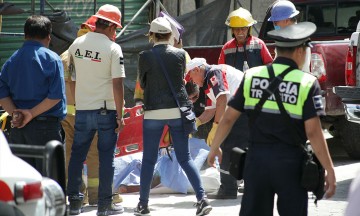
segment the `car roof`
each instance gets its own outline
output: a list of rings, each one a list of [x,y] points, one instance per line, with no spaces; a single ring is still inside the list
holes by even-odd
[[[41,180],[42,178],[41,174],[34,168],[20,158],[16,156],[12,153],[8,143],[2,131],[0,129],[0,178],[3,178],[5,176],[11,176],[11,178],[22,177],[24,180],[29,179],[33,181],[36,180]]]
[[[9,146],[4,134],[3,133],[1,129],[0,131],[0,158],[4,157],[10,154],[12,154],[12,153]]]

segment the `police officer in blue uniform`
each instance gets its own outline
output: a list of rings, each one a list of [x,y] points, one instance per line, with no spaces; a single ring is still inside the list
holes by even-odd
[[[296,25],[292,25],[276,31],[268,31],[268,36],[272,37],[275,41],[277,57],[271,66],[260,66],[248,70],[236,94],[228,103],[228,107],[219,124],[208,158],[208,164],[214,166],[215,155],[222,161],[222,153],[219,147],[226,137],[237,118],[243,113],[250,117],[250,144],[245,163],[244,178],[246,185],[241,205],[240,216],[268,216],[273,215],[275,193],[277,196],[277,208],[280,216],[299,216],[307,215],[308,192],[301,186],[300,179],[304,152],[300,145],[294,145],[298,141],[303,145],[309,140],[315,154],[326,171],[325,181],[325,197],[328,198],[334,195],[336,187],[336,182],[333,164],[321,128],[319,116],[324,114],[319,84],[315,77],[300,70],[305,61],[305,51],[307,46],[311,46],[309,37],[316,31],[316,25],[307,21]],[[278,77],[287,70],[287,73],[274,92],[275,93],[266,98],[261,110],[255,108],[273,79],[269,77]],[[285,118],[281,113],[278,104],[282,103],[290,118]],[[297,131],[298,139],[294,136],[293,130]],[[275,95],[280,95],[278,101],[277,103]]]

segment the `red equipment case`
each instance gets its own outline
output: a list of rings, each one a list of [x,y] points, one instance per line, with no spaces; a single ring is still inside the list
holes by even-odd
[[[124,113],[124,118],[125,126],[122,131],[119,132],[117,142],[116,144],[115,157],[119,157],[143,151],[143,114],[142,105],[138,105],[131,108],[125,108]],[[163,132],[160,142],[159,147],[161,148],[169,146],[170,142],[164,142],[164,137],[168,130],[168,126],[166,125]]]

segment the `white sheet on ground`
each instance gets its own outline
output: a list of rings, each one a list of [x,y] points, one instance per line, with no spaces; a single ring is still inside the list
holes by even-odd
[[[177,161],[174,151],[171,151],[171,156],[173,160],[172,162],[168,156],[169,155],[160,155],[156,164],[154,173],[157,172],[161,178],[161,184],[155,188],[151,189],[150,193],[181,193],[194,192],[184,172]],[[206,160],[209,150],[209,148],[203,139],[191,138],[189,140],[190,154],[194,161],[196,168],[200,171],[200,175],[204,189],[208,192],[214,191],[220,186],[220,179],[219,172],[214,168],[204,166],[207,168],[202,169],[203,165]],[[114,188],[116,189],[121,185],[140,185],[140,175],[142,152],[121,157],[115,159]]]

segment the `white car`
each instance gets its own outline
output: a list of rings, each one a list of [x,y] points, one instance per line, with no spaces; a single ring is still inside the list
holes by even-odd
[[[5,137],[2,131],[0,129],[0,202],[4,202],[8,205],[13,206],[16,212],[20,212],[25,216],[64,216],[66,209],[65,196],[63,191],[59,184],[52,179],[44,177],[35,169],[23,160],[12,154],[11,150]]]

